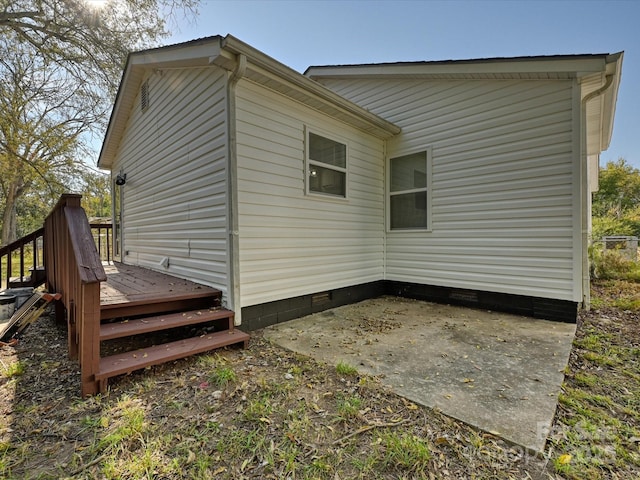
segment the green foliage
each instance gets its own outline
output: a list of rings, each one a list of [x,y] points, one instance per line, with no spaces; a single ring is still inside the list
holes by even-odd
[[[599,174],[599,190],[593,195],[593,225],[592,236],[594,240],[606,235],[629,235],[640,236],[640,171],[627,163],[625,159],[621,158],[616,161],[609,161]]]
[[[336,372],[341,375],[350,376],[354,376],[358,374],[358,372],[356,368],[344,362],[340,361],[336,366]]]
[[[209,379],[213,384],[217,386],[222,387],[226,386],[228,383],[232,383],[236,381],[237,377],[235,372],[232,368],[228,367],[219,367],[210,374]]]
[[[620,219],[615,217],[604,216],[602,217],[593,217],[592,222],[592,233],[591,235],[595,242],[606,236],[610,236],[623,235],[628,236],[634,234],[633,226],[625,221],[624,219]]]
[[[64,0],[0,0],[0,243],[7,244],[38,227],[62,192],[81,192],[90,194],[84,203],[89,216],[109,217],[108,179],[95,182],[84,161],[95,156],[95,138],[102,137],[125,61],[130,51],[157,45],[160,39],[169,35],[167,20],[181,10],[195,13],[199,0],[126,0],[110,3],[103,9],[86,1]]]
[[[594,216],[615,216],[619,217],[623,213],[633,209],[640,205],[640,171],[631,165],[630,166],[625,159],[621,158],[616,161],[609,161],[604,168],[599,171],[599,189],[594,195]]]
[[[617,280],[640,281],[640,261],[630,259],[621,253],[615,250],[606,250],[601,242],[591,244],[589,251],[590,263],[590,273],[592,278],[607,280]]]
[[[363,401],[359,396],[355,395],[345,395],[339,394],[336,399],[337,412],[342,420],[348,420],[357,418],[361,409],[363,408]]]
[[[25,370],[25,365],[22,361],[19,361],[8,364],[9,365],[2,364],[2,368],[1,370],[2,376],[9,379],[18,377],[24,374]]]
[[[390,432],[385,432],[380,438],[385,448],[385,452],[383,464],[391,466],[395,466],[410,471],[419,471],[424,470],[427,466],[431,457],[430,449],[426,440],[407,433]]]
[[[82,180],[83,185],[80,191],[82,195],[82,206],[86,213],[88,218],[106,218],[111,216],[110,175],[90,170],[83,171]]]

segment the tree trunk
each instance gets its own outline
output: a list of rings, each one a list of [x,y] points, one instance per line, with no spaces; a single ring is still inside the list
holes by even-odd
[[[22,188],[14,182],[9,187],[5,201],[5,207],[2,216],[2,230],[0,244],[5,245],[17,240],[17,209],[16,207],[18,198],[22,192]]]

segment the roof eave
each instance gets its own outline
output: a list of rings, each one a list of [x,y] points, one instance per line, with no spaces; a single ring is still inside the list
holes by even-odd
[[[137,90],[147,71],[163,68],[181,68],[207,66],[214,64],[228,70],[234,70],[238,55],[245,55],[250,68],[257,72],[267,72],[279,82],[296,89],[308,98],[318,99],[327,106],[327,111],[339,112],[341,118],[354,126],[380,138],[388,138],[401,132],[400,127],[339,96],[327,88],[308,78],[234,37],[228,34],[224,37],[216,36],[180,44],[132,53],[128,57],[98,160],[98,167],[108,169],[112,167],[135,95],[126,94]]]
[[[416,62],[372,64],[334,66],[310,66],[303,75],[313,79],[321,78],[372,77],[422,76],[426,78],[436,76],[444,76],[459,77],[463,75],[490,75],[494,76],[519,74],[524,76],[528,74],[533,75],[540,73],[560,74],[574,72],[594,73],[603,70],[608,54],[595,54],[593,55],[568,55],[502,58]]]
[[[619,86],[621,81],[622,67],[624,52],[618,52],[607,57],[605,75],[613,75],[613,81],[611,85],[604,93],[604,109],[602,123],[601,141],[602,151],[608,149],[612,138]]]
[[[329,105],[337,107],[353,125],[371,133],[380,138],[388,138],[401,132],[400,127],[374,114],[362,107],[344,98],[322,85],[272,58],[231,35],[227,35],[222,42],[223,50],[234,55],[246,55],[250,68],[254,67],[256,72],[264,71],[272,74],[272,79],[279,79],[298,90],[320,99]],[[222,56],[222,60],[226,61],[228,57]]]

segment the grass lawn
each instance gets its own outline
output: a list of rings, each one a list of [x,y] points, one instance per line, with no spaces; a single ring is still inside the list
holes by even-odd
[[[109,393],[84,400],[79,399],[79,377],[77,365],[66,358],[66,331],[45,317],[30,328],[16,348],[0,348],[0,478],[15,479],[210,479],[276,478],[307,479],[392,479],[475,478],[479,479],[640,478],[640,339],[638,306],[632,301],[640,295],[638,284],[611,281],[594,284],[594,303],[598,308],[582,314],[555,421],[545,454],[536,457],[489,434],[412,403],[383,388],[376,379],[359,374],[355,367],[342,363],[337,366],[321,364],[270,344],[256,331],[247,350],[230,349],[175,362],[113,380]],[[631,302],[619,303],[628,294]]]

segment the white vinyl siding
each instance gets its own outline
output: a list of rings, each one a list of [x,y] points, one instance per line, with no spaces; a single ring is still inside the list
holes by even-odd
[[[138,101],[131,114],[113,170],[127,173],[123,204],[124,244],[123,250],[125,263],[139,265],[209,285],[227,292],[227,209],[226,166],[227,162],[226,127],[226,75],[218,68],[155,71],[148,79],[149,107],[142,113]],[[163,267],[163,260],[168,262],[168,268]]]
[[[237,87],[237,125],[239,224],[241,295],[243,307],[382,279],[384,252],[384,173],[383,142],[365,133],[338,123],[326,116],[244,79]],[[305,194],[305,128],[348,142],[348,199]]]
[[[574,216],[576,202],[580,201],[574,190],[575,136],[571,81],[462,80],[458,81],[423,80],[329,79],[322,82],[331,89],[401,127],[402,133],[388,142],[388,154],[432,145],[432,232],[387,232],[385,279],[576,301],[582,301],[582,295],[574,280],[582,275],[575,259],[582,254],[581,246],[573,244],[574,234],[580,227],[580,219]]]

